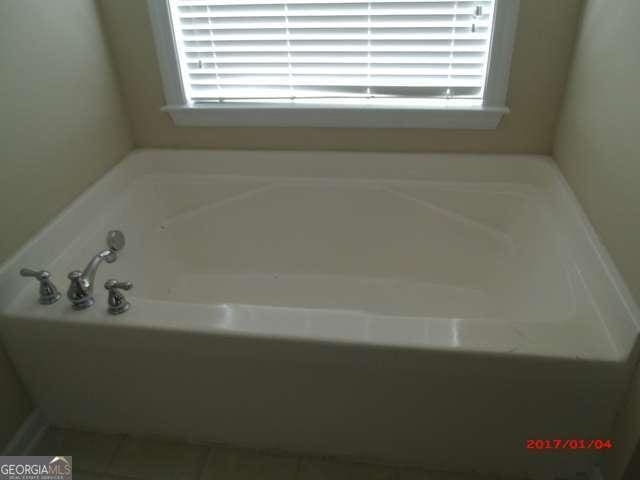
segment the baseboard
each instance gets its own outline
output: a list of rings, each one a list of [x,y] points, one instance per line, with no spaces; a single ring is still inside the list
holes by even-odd
[[[27,455],[42,437],[49,426],[49,422],[44,414],[40,409],[36,408],[26,419],[2,452],[3,456],[12,456]]]

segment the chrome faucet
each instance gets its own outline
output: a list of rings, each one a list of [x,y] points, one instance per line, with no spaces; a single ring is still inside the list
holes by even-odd
[[[51,305],[57,302],[61,297],[61,295],[56,287],[51,280],[51,275],[48,271],[44,270],[35,271],[27,268],[20,269],[20,275],[24,277],[31,277],[36,278],[39,282],[39,303],[43,305]]]
[[[103,260],[108,263],[112,263],[116,261],[118,252],[124,248],[125,244],[125,238],[123,232],[116,230],[108,232],[107,241],[108,249],[101,252],[94,256],[86,267],[83,272],[77,270],[69,273],[68,277],[71,281],[67,294],[67,296],[72,303],[73,308],[77,310],[82,310],[91,307],[95,302],[93,295],[96,273],[99,266]]]
[[[120,290],[130,290],[134,285],[130,282],[119,282],[113,279],[109,279],[104,285],[108,292],[108,312],[113,315],[118,315],[130,310],[131,304],[126,299],[124,295]]]

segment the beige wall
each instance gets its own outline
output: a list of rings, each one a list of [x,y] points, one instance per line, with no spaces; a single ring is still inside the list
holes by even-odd
[[[554,156],[626,280],[636,300],[640,302],[640,157],[638,146],[640,139],[640,98],[638,91],[640,84],[640,30],[637,23],[640,18],[640,2],[636,0],[589,0],[585,7],[563,109],[560,117],[554,151]],[[639,370],[626,406],[618,419],[615,436],[618,446],[607,459],[605,479],[615,480],[630,456],[640,434],[640,374]]]
[[[581,0],[523,0],[513,63],[509,105],[513,111],[495,131],[460,131],[409,129],[330,129],[306,128],[175,128],[167,114],[159,112],[164,100],[145,0],[99,0],[122,81],[133,128],[136,146],[145,147],[200,147],[248,149],[329,149],[391,151],[429,151],[550,153],[557,113],[563,90],[581,4]]]
[[[132,145],[128,124],[121,101],[113,68],[107,52],[94,1],[85,0],[1,0],[0,5],[0,230],[0,264],[5,259],[91,183],[122,158]],[[0,450],[30,410],[30,404],[8,360],[0,348]]]

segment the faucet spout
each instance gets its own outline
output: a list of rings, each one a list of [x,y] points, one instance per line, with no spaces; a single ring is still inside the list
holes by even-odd
[[[106,261],[108,263],[113,263],[117,258],[117,251],[108,249],[101,252],[92,258],[90,262],[87,265],[82,274],[82,278],[88,282],[90,293],[92,293],[94,288],[95,278],[98,268],[102,262],[102,261]]]

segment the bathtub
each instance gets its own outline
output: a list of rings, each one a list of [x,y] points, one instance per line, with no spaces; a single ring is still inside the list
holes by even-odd
[[[607,439],[634,362],[639,313],[628,291],[551,159],[535,156],[369,154],[141,150],[131,154],[80,197],[0,269],[0,302],[3,340],[33,398],[52,424],[83,429],[169,437],[315,454],[336,455],[450,471],[470,471],[544,479],[590,471],[603,453],[594,449],[543,451],[526,449],[528,439]],[[96,303],[91,309],[74,312],[66,298],[51,306],[38,305],[36,282],[17,276],[20,267],[47,268],[63,294],[68,286],[67,272],[82,268],[105,244],[105,234],[113,228],[124,231],[128,243],[115,263],[101,265],[97,278]],[[117,316],[107,314],[104,281],[109,278],[133,282],[130,312]]]

